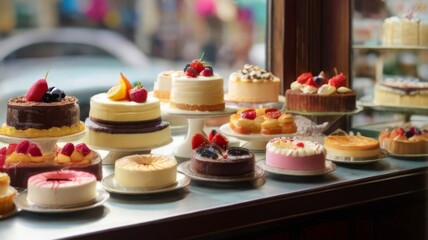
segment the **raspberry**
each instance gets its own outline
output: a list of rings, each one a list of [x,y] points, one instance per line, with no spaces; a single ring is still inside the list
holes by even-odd
[[[405,135],[405,130],[402,128],[398,128],[397,131],[398,135]]]
[[[201,75],[206,77],[213,76],[213,72],[212,69],[208,68],[206,68],[200,72]]]
[[[6,155],[8,155],[12,154],[15,150],[18,144],[14,143],[10,143],[12,144],[9,144],[7,148]]]
[[[72,154],[74,150],[74,146],[73,144],[69,142],[70,143],[68,143],[62,148],[60,153],[67,156],[71,156],[71,154]]]
[[[139,82],[137,82],[137,85],[133,88],[129,90],[129,94],[130,100],[136,102],[141,103],[146,102],[148,93],[147,89]]]
[[[227,148],[228,143],[229,143],[228,139],[219,133],[218,133],[212,138],[211,142],[215,143],[216,144],[222,148],[222,149],[226,150]]]
[[[22,153],[26,154],[27,152],[28,147],[29,149],[30,143],[28,140],[24,140],[22,141],[17,145],[16,150],[17,153]]]
[[[248,119],[252,120],[256,118],[256,111],[253,109],[250,109],[243,111],[240,116],[242,117],[240,118]]]
[[[265,114],[266,117],[272,119],[278,119],[281,115],[282,113],[281,112],[277,110],[278,111],[273,111],[266,113]]]
[[[85,143],[80,143],[75,146],[76,151],[80,152],[83,156],[84,156],[88,155],[91,151],[87,146]]]
[[[33,143],[32,142],[28,148],[27,153],[32,156],[34,157],[39,156],[43,156],[43,155],[40,148],[37,145]]]
[[[205,68],[202,62],[198,59],[194,59],[190,64],[190,67],[194,68],[197,72],[197,74],[198,74],[204,70]]]
[[[217,132],[214,128],[213,131],[212,129],[208,137],[208,140],[211,141],[213,137],[217,134]]]
[[[265,110],[265,114],[270,112],[274,112],[279,110],[275,108],[269,108]]]
[[[8,148],[4,147],[0,149],[0,154],[6,155],[7,149]]]
[[[198,73],[196,69],[192,67],[188,67],[185,72],[185,75],[191,77],[197,77]]]

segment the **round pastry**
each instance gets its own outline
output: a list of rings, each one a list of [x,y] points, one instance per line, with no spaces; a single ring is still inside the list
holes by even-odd
[[[324,147],[326,148],[328,156],[337,157],[346,157],[369,158],[374,158],[379,156],[380,150],[380,146],[378,141],[374,139],[367,137],[362,136],[342,135],[330,135],[325,138],[324,143]]]
[[[40,173],[29,178],[28,183],[28,190],[27,195],[28,201],[36,205],[45,206],[55,206],[53,207],[68,206],[81,205],[89,203],[95,199],[97,194],[96,187],[96,179],[94,175],[81,171],[63,170],[61,171],[56,171]]]
[[[278,102],[278,95],[280,91],[280,79],[269,72],[257,66],[254,66],[249,64],[245,64],[244,68],[231,74],[229,78],[228,85],[228,91],[227,98],[229,101],[236,102],[261,103]]]
[[[172,157],[150,154],[148,155],[134,155],[123,157],[115,162],[115,170],[114,179],[120,186],[134,188],[140,188],[155,189],[170,186],[176,183],[177,162]]]
[[[379,140],[382,148],[393,154],[428,154],[428,129],[420,129],[412,126],[405,128],[395,128],[391,130],[386,129],[380,132],[379,136]]]
[[[266,147],[266,164],[270,166],[290,170],[320,170],[325,168],[325,162],[326,152],[324,147],[320,144],[316,142],[308,141],[304,141],[296,139],[288,138],[280,137],[282,138],[275,138],[269,141]]]
[[[9,176],[5,173],[0,173],[0,215],[7,213],[13,210],[14,206],[14,197],[16,196],[17,192],[14,188],[10,186],[10,180]]]

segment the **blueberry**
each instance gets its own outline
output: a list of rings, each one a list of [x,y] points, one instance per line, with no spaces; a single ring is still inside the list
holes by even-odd
[[[44,102],[48,103],[53,101],[53,99],[52,95],[48,92],[46,92],[43,96],[43,100],[42,98],[43,102]]]
[[[187,68],[190,67],[190,64],[186,64],[185,69],[184,67],[184,72],[186,72]]]
[[[219,147],[215,145],[210,145],[206,150],[210,151],[214,153],[220,153],[221,151]]]
[[[53,88],[51,92],[50,92],[54,100],[58,101],[60,100],[63,93],[63,91],[62,90],[58,88],[54,88],[54,90]]]
[[[409,138],[413,136],[414,134],[414,132],[412,131],[407,131],[406,134],[405,134],[407,138]]]
[[[313,77],[315,82],[318,86],[321,86],[324,82],[324,78],[320,76],[315,76],[317,77]]]
[[[199,154],[203,157],[211,158],[212,159],[216,159],[218,158],[218,154],[211,151],[207,149],[204,150]]]
[[[228,149],[227,154],[233,156],[240,156],[249,155],[249,151],[247,149],[239,147],[232,147]]]
[[[66,95],[64,91],[63,90],[59,90],[61,91],[61,98],[65,98]]]

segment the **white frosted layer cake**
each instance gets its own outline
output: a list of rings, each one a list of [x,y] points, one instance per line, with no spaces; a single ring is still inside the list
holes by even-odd
[[[381,105],[389,106],[408,107],[422,107],[428,108],[428,82],[417,79],[405,78],[407,79],[396,79],[388,78],[383,81],[375,86],[374,95],[374,103]]]
[[[35,175],[29,178],[28,183],[28,193],[27,197],[30,202],[37,205],[46,206],[66,206],[79,205],[89,203],[96,198],[96,179],[94,175],[80,171],[62,170],[64,171],[57,171],[47,172]]]
[[[229,77],[227,99],[233,102],[265,103],[270,102],[278,102],[278,96],[280,89],[280,79],[276,77],[271,73],[256,66],[246,64],[244,68],[231,74]]]
[[[98,147],[117,148],[125,148],[148,147],[156,146],[168,142],[171,138],[171,133],[168,122],[162,121],[160,110],[160,100],[154,97],[148,97],[146,102],[140,103],[125,100],[117,101],[110,100],[104,92],[91,98],[89,118],[84,122],[88,129],[87,141],[90,145]]]
[[[269,141],[266,147],[266,164],[275,167],[290,170],[321,170],[325,168],[325,163],[326,151],[324,147],[317,142],[307,141],[289,138],[280,137],[282,138],[275,138]]]
[[[219,111],[224,110],[225,106],[224,99],[223,78],[217,75],[205,77],[200,75],[196,77],[180,76],[173,78],[170,100],[170,106],[177,109],[195,111]]]
[[[115,171],[114,180],[120,185],[124,187],[155,189],[173,185],[176,181],[177,163],[173,158],[166,156],[150,154],[148,155],[133,155],[121,158],[115,162]]]

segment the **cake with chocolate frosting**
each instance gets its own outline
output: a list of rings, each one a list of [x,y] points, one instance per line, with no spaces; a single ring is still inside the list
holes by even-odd
[[[374,103],[376,104],[388,106],[407,107],[428,107],[428,82],[417,79],[411,78],[387,78],[382,82],[375,85],[374,96]]]
[[[210,135],[208,140],[200,134],[195,134],[192,139],[192,148],[193,148],[190,165],[192,170],[197,173],[210,176],[237,176],[254,173],[255,167],[255,159],[254,154],[247,149],[239,147],[228,147],[228,140],[222,135],[213,131]]]
[[[346,87],[346,78],[343,73],[337,74],[328,80],[328,81],[323,71],[318,76],[314,76],[310,73],[304,73],[299,76],[296,81],[291,84],[290,88],[286,92],[286,101],[285,105],[287,110],[306,112],[347,112],[355,110],[356,106],[356,94],[350,88]]]
[[[84,130],[84,126],[80,121],[80,113],[79,102],[77,98],[73,96],[65,96],[64,90],[54,87],[48,88],[47,83],[45,79],[40,79],[32,85],[25,96],[21,96],[10,99],[7,104],[7,112],[6,121],[0,129],[0,134],[9,136],[26,138],[45,137],[58,137],[72,134],[80,132]]]
[[[278,102],[278,95],[280,91],[280,79],[269,72],[257,66],[245,64],[243,69],[237,71],[232,73],[229,77],[227,99],[232,102],[260,103],[269,103]]]
[[[119,148],[124,149],[129,148],[157,146],[169,142],[171,138],[171,133],[169,123],[162,120],[160,109],[160,100],[154,97],[148,96],[146,91],[144,94],[144,99],[139,99],[132,94],[128,97],[127,92],[138,91],[142,91],[135,87],[125,87],[130,83],[121,83],[128,81],[122,74],[119,86],[125,88],[117,90],[114,86],[108,93],[101,93],[91,97],[90,106],[89,118],[86,119],[85,124],[88,130],[87,139],[88,144],[96,147],[109,148]],[[120,91],[123,91],[123,95],[119,97]]]

